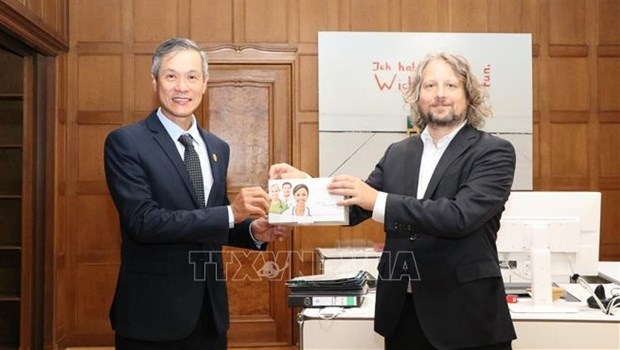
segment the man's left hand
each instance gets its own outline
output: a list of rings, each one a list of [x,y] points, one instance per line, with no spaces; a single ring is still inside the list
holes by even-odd
[[[269,224],[267,217],[263,216],[253,221],[252,220],[251,229],[255,239],[261,241],[266,242],[270,242],[276,239],[280,241],[289,236],[291,231],[290,227],[279,225],[273,225]]]
[[[377,190],[376,190],[360,179],[356,177],[347,175],[341,175],[337,176],[334,176],[328,186],[329,194],[345,196],[345,200],[338,202],[338,205],[347,206],[356,205],[366,210],[373,210],[377,196]]]

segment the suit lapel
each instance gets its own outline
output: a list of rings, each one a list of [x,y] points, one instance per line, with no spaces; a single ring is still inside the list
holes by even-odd
[[[453,162],[456,159],[472,145],[477,138],[478,134],[475,129],[469,125],[465,125],[455,136],[437,164],[423,198],[427,199],[431,197],[443,176],[446,171]]]
[[[176,146],[159,120],[156,113],[154,112],[147,118],[146,123],[148,127],[151,131],[155,140],[159,145],[168,158],[174,166],[182,180],[195,205],[199,205],[195,196],[194,191],[189,174],[182,159],[179,154]]]
[[[221,155],[218,154],[218,150],[215,144],[212,139],[207,132],[199,128],[202,137],[205,142],[208,159],[210,163],[211,170],[213,178],[213,184],[207,200],[207,207],[212,206],[213,202],[216,198],[220,198],[218,193],[222,190],[218,184],[225,183],[226,180],[223,175],[221,166],[223,160]]]
[[[405,190],[411,195],[415,197],[417,195],[417,191],[419,176],[421,161],[422,154],[423,150],[423,144],[421,140],[419,135],[415,135],[410,138],[409,143],[409,147],[407,147],[407,153],[403,159],[409,159],[412,161],[407,162],[405,166],[405,174],[407,174],[405,177]]]

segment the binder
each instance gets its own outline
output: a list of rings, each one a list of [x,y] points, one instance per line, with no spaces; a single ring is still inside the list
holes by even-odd
[[[364,270],[335,274],[327,274],[297,277],[286,282],[290,291],[288,298],[288,305],[291,307],[303,307],[307,308],[316,307],[360,307],[364,298],[368,291],[367,274]]]
[[[315,308],[330,307],[360,307],[364,299],[365,295],[311,295],[290,293],[288,297],[288,306],[291,307]]]

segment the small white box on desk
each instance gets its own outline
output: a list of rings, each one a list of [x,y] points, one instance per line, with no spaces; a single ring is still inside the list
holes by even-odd
[[[330,178],[308,178],[304,179],[269,180],[268,184],[268,188],[271,199],[269,213],[269,223],[273,224],[296,225],[347,225],[349,220],[348,211],[348,207],[336,205],[338,202],[344,200],[343,196],[332,195],[328,193],[327,187],[331,180]]]
[[[377,268],[381,252],[376,251],[372,248],[352,248],[316,248],[316,253],[319,273],[338,273],[350,271],[364,270],[377,279]]]

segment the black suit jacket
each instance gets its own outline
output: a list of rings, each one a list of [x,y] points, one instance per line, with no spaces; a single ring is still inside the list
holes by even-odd
[[[386,337],[394,334],[407,289],[407,281],[411,278],[414,301],[420,323],[430,342],[439,349],[463,348],[511,341],[516,337],[505,298],[495,241],[505,203],[509,196],[515,169],[515,151],[510,143],[466,125],[457,133],[440,160],[422,200],[416,199],[423,144],[419,136],[413,136],[390,146],[367,180],[369,185],[388,194],[386,203],[384,228],[386,233],[385,249],[378,265],[379,273],[375,318],[375,330]],[[356,224],[373,214],[358,207],[351,210],[351,223]]]
[[[230,229],[228,219],[226,181],[229,158],[229,145],[204,129],[200,132],[206,144],[214,180],[205,208],[200,209],[194,194],[189,175],[175,145],[154,111],[143,121],[117,129],[108,135],[104,149],[105,171],[109,189],[119,214],[121,235],[121,263],[114,300],[110,312],[111,325],[119,335],[130,338],[157,341],[180,340],[192,332],[200,315],[203,299],[211,302],[217,331],[221,333],[227,331],[229,319],[227,294],[222,264],[221,249],[226,244],[253,249],[257,249],[249,233],[249,220]]]

